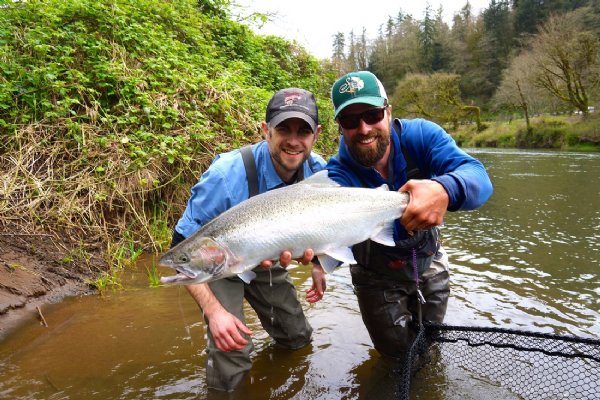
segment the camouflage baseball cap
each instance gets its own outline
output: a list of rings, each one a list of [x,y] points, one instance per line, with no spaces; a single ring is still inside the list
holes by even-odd
[[[387,104],[388,97],[382,84],[374,74],[368,71],[358,71],[346,74],[337,80],[333,85],[331,95],[334,107],[334,118],[337,118],[338,114],[346,107],[352,104],[361,103],[372,105],[377,107],[381,107]]]

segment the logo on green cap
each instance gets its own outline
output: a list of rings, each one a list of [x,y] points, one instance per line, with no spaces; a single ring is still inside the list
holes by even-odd
[[[364,81],[360,78],[355,76],[351,76],[346,78],[346,83],[342,84],[340,87],[339,91],[340,93],[344,93],[348,92],[353,93],[360,90],[364,88]]]

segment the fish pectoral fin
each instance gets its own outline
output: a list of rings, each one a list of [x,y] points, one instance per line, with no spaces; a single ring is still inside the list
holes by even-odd
[[[325,254],[317,256],[322,267],[328,273],[332,273],[335,269],[340,263],[356,264],[356,261],[350,248],[346,247],[339,247],[341,248],[336,248],[325,251]]]
[[[247,284],[248,284],[256,277],[256,273],[251,270],[249,270],[238,274],[238,277]]]
[[[322,268],[324,269],[326,273],[332,273],[335,269],[340,263],[339,261],[327,255],[323,254],[324,255],[318,255],[317,257]]]
[[[229,271],[234,274],[240,274],[244,272],[246,268],[246,267],[247,266],[242,263],[242,259],[236,256],[230,255],[229,255],[226,260]]]
[[[393,238],[394,226],[394,222],[393,220],[387,223],[386,223],[375,231],[369,238],[374,241],[383,245],[392,247],[395,246],[395,242]]]

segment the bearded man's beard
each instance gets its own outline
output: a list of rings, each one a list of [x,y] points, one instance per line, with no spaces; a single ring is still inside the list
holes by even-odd
[[[365,136],[360,135],[356,135],[351,142],[347,144],[349,152],[355,161],[366,167],[372,167],[383,157],[390,142],[390,135],[380,130],[372,130],[368,136],[368,138],[376,137],[376,146],[373,148],[365,148],[360,145],[360,141],[365,139]]]

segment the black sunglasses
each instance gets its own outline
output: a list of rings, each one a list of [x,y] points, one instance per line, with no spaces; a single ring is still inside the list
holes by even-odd
[[[366,123],[370,125],[375,124],[379,122],[384,118],[386,106],[378,108],[373,108],[358,114],[348,114],[339,116],[337,120],[342,128],[347,129],[354,129],[358,127],[361,119]]]

